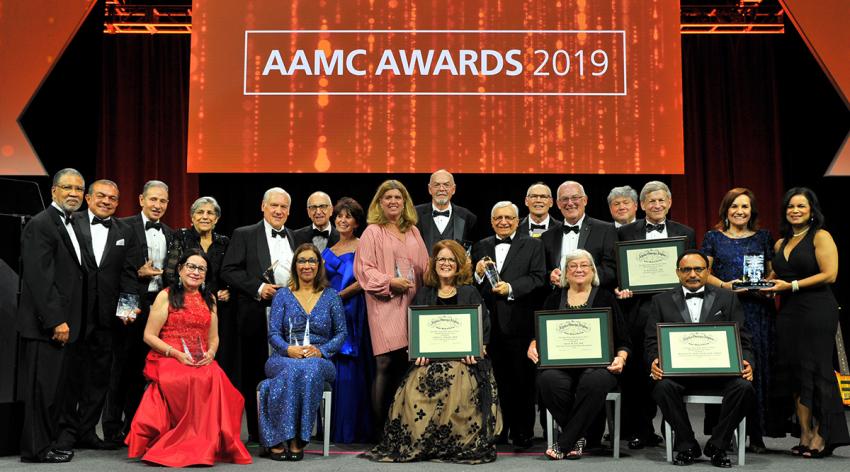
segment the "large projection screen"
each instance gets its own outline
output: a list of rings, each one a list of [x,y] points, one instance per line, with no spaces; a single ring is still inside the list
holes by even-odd
[[[675,0],[528,0],[404,0],[194,1],[187,169],[191,172],[252,172],[425,173],[442,167],[458,173],[614,173],[675,174],[684,172],[679,2]]]

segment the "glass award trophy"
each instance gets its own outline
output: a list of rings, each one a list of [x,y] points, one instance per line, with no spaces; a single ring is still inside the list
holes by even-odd
[[[274,261],[274,263],[266,269],[263,273],[262,277],[265,282],[271,285],[275,284],[274,272],[277,266],[279,261]]]
[[[190,339],[188,343],[185,339],[181,337],[181,341],[183,348],[184,353],[188,355],[193,362],[196,363],[200,362],[203,358],[205,353],[203,346],[203,342],[200,336],[194,339]]]
[[[413,265],[410,260],[404,258],[400,258],[395,260],[395,276],[399,278],[404,278],[411,282],[414,286],[416,282],[415,274],[415,270]]]
[[[482,259],[485,263],[485,275],[492,288],[495,287],[501,281],[498,270],[497,270],[495,261],[490,258],[486,256]]]
[[[135,310],[139,308],[140,302],[139,294],[121,293],[116,308],[116,316],[123,320],[134,320],[136,316]]]
[[[735,290],[743,289],[748,290],[758,290],[771,287],[776,284],[770,281],[764,280],[765,258],[764,254],[751,254],[743,256],[743,274],[741,278],[741,282],[734,282],[731,287]]]

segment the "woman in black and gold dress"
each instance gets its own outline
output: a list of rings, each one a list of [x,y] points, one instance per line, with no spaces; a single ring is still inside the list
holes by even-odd
[[[468,357],[460,361],[431,361],[421,358],[408,371],[394,398],[380,443],[364,455],[369,459],[384,462],[405,462],[427,460],[472,464],[492,462],[496,459],[495,441],[502,428],[501,414],[498,403],[498,393],[489,360]],[[469,284],[471,280],[471,267],[464,249],[455,241],[446,240],[435,243],[424,279],[425,286],[417,292],[413,305],[481,305],[484,343],[488,342],[490,324],[488,314],[476,289]]]
[[[792,449],[792,454],[809,458],[819,458],[830,454],[835,447],[850,444],[850,439],[832,363],[832,359],[839,316],[839,308],[830,286],[836,279],[838,270],[838,257],[836,244],[829,233],[822,229],[824,219],[816,195],[809,188],[793,188],[786,193],[783,203],[784,215],[781,226],[782,239],[777,241],[772,266],[775,273],[775,286],[768,290],[781,294],[781,306],[777,319],[777,364],[774,371],[777,384],[776,393],[793,396],[800,427],[800,444]],[[790,405],[790,397],[785,404]]]

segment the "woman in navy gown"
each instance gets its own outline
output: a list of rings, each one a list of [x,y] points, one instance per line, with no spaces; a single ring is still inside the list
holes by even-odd
[[[770,275],[773,256],[773,241],[768,230],[758,229],[758,206],[753,192],[745,188],[734,188],[725,195],[721,203],[719,212],[720,220],[713,230],[706,233],[701,250],[708,256],[711,266],[711,274],[708,282],[715,286],[731,290],[733,283],[743,279],[744,256],[761,256],[762,279]],[[747,428],[751,447],[755,452],[764,452],[763,434],[765,430],[768,407],[767,397],[770,391],[771,377],[771,353],[774,349],[775,313],[774,302],[762,294],[738,290],[738,296],[745,313],[745,325],[752,337],[752,345],[755,364],[753,384],[756,394],[755,410],[748,416]]]
[[[365,214],[360,204],[347,196],[338,201],[334,208],[336,230],[340,233],[340,241],[332,247],[326,248],[322,253],[330,286],[338,292],[343,302],[347,332],[347,336],[339,352],[333,360],[337,372],[333,387],[331,438],[334,443],[366,443],[372,439],[372,422],[370,394],[374,368],[364,297],[360,285],[355,278],[353,270],[355,252],[359,242],[357,235],[365,225]]]
[[[304,446],[309,442],[325,383],[334,382],[335,370],[330,358],[340,349],[346,336],[345,319],[341,300],[334,289],[328,288],[323,261],[317,248],[308,242],[294,250],[291,269],[292,276],[289,287],[278,290],[272,304],[268,339],[273,351],[265,366],[267,378],[258,386],[259,402],[259,426],[262,445],[270,450],[270,458],[274,460],[302,460]]]

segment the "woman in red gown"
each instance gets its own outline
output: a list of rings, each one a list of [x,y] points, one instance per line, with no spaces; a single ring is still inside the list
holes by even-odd
[[[151,347],[143,372],[149,383],[132,423],[130,432],[126,439],[129,458],[141,457],[143,461],[171,467],[183,467],[195,465],[212,465],[216,462],[250,464],[253,460],[240,439],[244,400],[214,360],[219,341],[217,326],[215,297],[203,285],[209,264],[206,258],[197,249],[183,253],[178,263],[178,277],[176,283],[159,293],[151,309],[144,333],[144,341]]]

